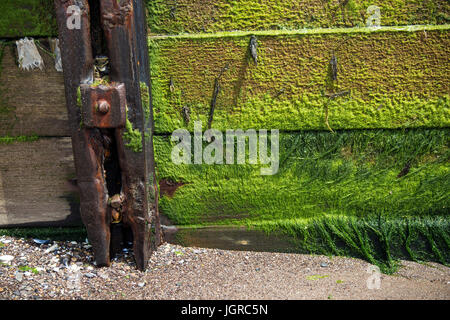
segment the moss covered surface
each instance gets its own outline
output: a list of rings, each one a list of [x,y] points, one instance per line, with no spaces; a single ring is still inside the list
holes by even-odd
[[[155,147],[158,177],[159,181],[165,180],[178,187],[174,193],[162,195],[159,202],[161,212],[178,225],[243,225],[275,233],[283,232],[290,235],[300,252],[305,252],[334,255],[349,255],[365,259],[380,266],[384,272],[393,272],[396,267],[395,259],[430,260],[450,264],[448,216],[450,200],[450,129],[372,130],[358,130],[330,132],[318,132],[284,133],[280,135],[280,168],[278,174],[271,176],[260,176],[260,165],[183,165],[172,164],[170,156],[174,142],[170,142],[170,137],[155,136]]]
[[[57,35],[57,29],[54,6],[53,0],[2,0],[0,3],[0,38],[15,38],[27,36],[52,36]]]
[[[145,82],[140,82],[140,91],[142,103],[142,107],[144,112],[145,122],[146,124],[150,119],[150,97],[149,88]]]
[[[234,35],[219,38],[183,37],[153,38],[150,42],[152,89],[156,133],[167,133],[181,127],[192,129],[194,120],[202,120],[205,125],[208,119],[215,80],[226,65],[230,67],[220,76],[220,91],[217,99],[212,126],[217,129],[234,128],[276,128],[282,130],[328,129],[327,122],[332,129],[431,127],[444,127],[450,124],[449,96],[450,84],[448,75],[450,48],[448,29],[426,30],[412,32],[400,31],[347,32],[306,34],[280,33],[258,35],[258,64],[253,63],[249,55],[249,35]],[[333,82],[330,77],[330,61],[334,53],[337,59],[338,79]],[[186,123],[182,110],[184,106],[190,109],[190,123]],[[327,95],[349,90],[348,94],[331,100]]]
[[[3,144],[10,144],[20,142],[34,142],[38,140],[40,138],[36,135],[31,135],[33,136],[1,136],[0,139],[0,145]]]
[[[367,8],[371,5],[377,5],[381,11],[381,25],[444,24],[450,22],[450,7],[447,0],[377,0],[376,2],[368,0],[351,0],[347,1],[331,0],[326,1],[308,0],[283,0],[279,1],[267,0],[179,0],[174,1],[156,0],[146,2],[149,10],[149,27],[151,32],[161,34],[168,34],[247,30],[292,29],[326,27],[342,27],[365,26],[368,17]]]
[[[385,273],[392,273],[399,269],[398,259],[405,259],[419,262],[426,261],[433,261],[447,265],[450,265],[450,224],[448,216],[398,217],[391,217],[380,214],[362,218],[339,216],[341,217],[324,217],[317,219],[296,219],[265,221],[261,223],[249,223],[250,227],[265,230],[269,233],[280,232],[290,235],[299,252],[318,254],[344,256],[351,256],[364,259],[380,267],[381,271]]]
[[[177,224],[228,223],[238,219],[257,220],[270,220],[319,217],[325,215],[342,215],[360,217],[381,212],[396,217],[447,214],[450,196],[449,129],[416,129],[403,131],[389,130],[363,130],[328,132],[280,133],[280,167],[278,173],[272,176],[260,176],[260,165],[196,165],[174,164],[171,160],[172,147],[176,143],[170,141],[170,137],[155,136],[155,145],[158,179],[184,183],[176,191],[172,197],[164,195],[160,201],[161,211]]]
[[[123,134],[123,137],[127,143],[124,145],[129,148],[135,152],[142,152],[143,148],[142,143],[142,135],[139,129],[135,129],[133,128],[133,124],[127,118],[126,123],[125,130]]]

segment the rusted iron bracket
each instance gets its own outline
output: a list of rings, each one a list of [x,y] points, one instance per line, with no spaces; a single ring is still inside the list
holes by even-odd
[[[142,270],[146,268],[151,251],[162,242],[157,201],[157,189],[152,138],[153,134],[153,117],[151,100],[145,8],[142,0],[54,0],[56,11],[66,94],[66,99],[80,198],[81,217],[86,227],[89,240],[93,247],[96,264],[100,266],[109,266],[111,258],[129,242],[133,242],[133,250],[137,267]],[[109,61],[109,78],[96,79],[94,69],[95,60]]]
[[[80,88],[82,103],[81,114],[82,120],[82,124],[87,127],[105,128],[123,128],[126,124],[126,97],[124,83],[117,84],[93,86],[81,83]]]

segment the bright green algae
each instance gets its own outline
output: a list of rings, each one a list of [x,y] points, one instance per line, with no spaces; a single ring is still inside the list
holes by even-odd
[[[160,198],[160,210],[175,223],[181,225],[208,225],[227,224],[244,225],[276,233],[282,232],[291,236],[301,252],[358,256],[380,266],[384,272],[393,272],[396,268],[395,259],[402,258],[449,263],[448,209],[450,201],[449,129],[412,129],[406,130],[355,130],[331,132],[316,132],[282,133],[280,137],[280,170],[275,176],[261,176],[259,171],[260,165],[176,165],[171,162],[170,155],[174,142],[170,142],[169,137],[155,136],[155,144],[158,178],[183,183],[172,196],[165,195]]]
[[[350,0],[345,2],[336,0],[321,1],[311,0],[284,0],[280,1],[266,0],[257,1],[251,0],[218,0],[214,1],[194,0],[179,0],[175,1],[156,0],[147,2],[149,13],[148,21],[151,32],[159,34],[170,34],[229,31],[236,30],[277,30],[326,27],[357,27],[365,26],[368,17],[367,8],[371,5],[377,5],[381,11],[381,25],[387,26],[398,25],[427,24],[444,24],[450,22],[450,9],[448,3],[444,0],[379,0],[375,2],[368,0]]]
[[[448,33],[446,29],[412,31],[387,31],[366,32],[336,30],[333,34],[328,30],[323,33],[289,33],[284,34],[265,32],[258,38],[258,66],[249,59],[248,48],[250,35],[243,33],[232,34],[228,37],[185,37],[155,38],[150,41],[150,48],[155,126],[156,133],[168,133],[182,126],[192,130],[194,120],[201,120],[207,124],[215,79],[225,65],[229,66],[220,79],[220,89],[214,114],[213,127],[222,130],[229,128],[276,128],[282,130],[319,130],[328,129],[327,122],[332,129],[358,129],[424,127],[447,127],[450,123],[448,67],[450,50]],[[330,81],[329,62],[334,53],[338,59],[338,81]],[[191,123],[185,123],[182,113],[184,106],[190,109]],[[347,91],[347,95],[331,99],[326,95]]]
[[[57,36],[57,29],[54,6],[53,0],[2,0],[0,3],[0,38],[15,38],[27,36]]]

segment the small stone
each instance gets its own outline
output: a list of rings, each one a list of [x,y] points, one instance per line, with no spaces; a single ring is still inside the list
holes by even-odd
[[[58,249],[58,245],[56,244],[53,245],[47,249],[46,248],[45,253],[49,253],[54,251]]]
[[[104,273],[100,273],[98,276],[103,279],[106,280],[110,279],[109,278],[109,276],[108,275]]]
[[[323,267],[328,267],[328,264],[326,263],[321,263],[320,266]]]
[[[20,282],[23,280],[23,273],[19,272],[16,272],[15,275],[15,279]]]
[[[92,273],[88,272],[90,273],[86,273],[84,276],[88,278],[92,278],[96,277],[96,275]]]
[[[137,284],[139,285],[137,286],[141,287],[144,287],[145,286],[145,282],[141,282]]]
[[[49,240],[33,239],[34,242],[40,245],[45,244],[49,244],[50,242],[50,240]]]
[[[0,256],[0,262],[3,263],[9,264],[14,258],[14,256],[8,255],[4,255]]]

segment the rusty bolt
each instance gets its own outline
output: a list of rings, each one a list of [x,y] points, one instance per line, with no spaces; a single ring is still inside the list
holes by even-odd
[[[120,194],[114,194],[109,200],[109,205],[113,208],[118,209],[122,206],[123,198]]]
[[[104,100],[100,100],[98,103],[98,107],[97,109],[99,113],[105,114],[109,112],[110,108],[110,106],[108,102]]]
[[[113,208],[111,213],[112,215],[112,223],[117,223],[121,221],[122,220],[122,216],[120,212],[119,212],[114,209]]]

